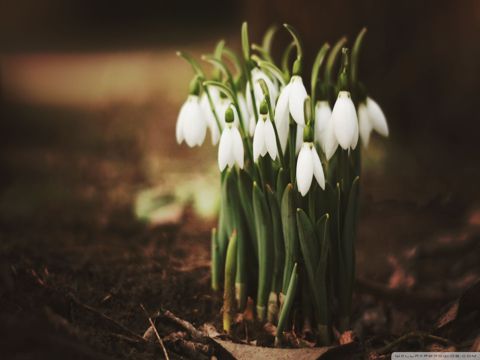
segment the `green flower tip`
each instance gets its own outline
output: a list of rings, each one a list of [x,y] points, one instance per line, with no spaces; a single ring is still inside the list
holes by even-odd
[[[260,106],[260,114],[263,115],[267,115],[268,113],[268,107],[266,99],[264,98],[261,103]]]
[[[200,78],[199,76],[195,76],[192,80],[189,87],[189,93],[192,95],[199,95],[200,89]]]
[[[234,119],[234,114],[233,110],[231,106],[228,106],[225,112],[225,122],[228,123],[233,123]]]

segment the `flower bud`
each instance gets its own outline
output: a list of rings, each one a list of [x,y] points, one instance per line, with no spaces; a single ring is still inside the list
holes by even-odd
[[[267,102],[265,97],[261,102],[259,111],[261,115],[268,115],[268,107]]]
[[[232,106],[228,106],[225,112],[225,122],[228,123],[233,123],[235,118],[234,112]]]

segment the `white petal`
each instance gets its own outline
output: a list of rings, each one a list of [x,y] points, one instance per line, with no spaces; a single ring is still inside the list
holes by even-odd
[[[242,170],[244,166],[244,151],[243,142],[240,134],[237,128],[236,127],[232,127],[231,132],[233,150],[233,154],[235,161]]]
[[[318,154],[314,146],[311,147],[313,166],[313,171],[315,178],[322,189],[325,189],[325,179],[322,165]]]
[[[254,110],[252,100],[250,89],[250,85],[248,81],[246,85],[246,90],[245,92],[246,96],[246,100],[247,108],[250,114],[254,114]]]
[[[255,117],[252,115],[250,118],[249,124],[249,128],[248,131],[250,136],[253,137],[254,135],[256,124]]]
[[[338,147],[338,143],[334,133],[333,124],[334,123],[330,120],[327,125],[327,127],[325,131],[324,144],[324,149],[327,160],[330,160],[336,151]]]
[[[185,113],[185,108],[189,106],[187,106],[188,98],[187,101],[181,106],[178,117],[177,116],[176,131],[176,139],[178,144],[181,144],[184,140],[184,135],[183,131],[184,125],[184,118],[189,115]]]
[[[265,141],[265,130],[264,132],[265,126],[265,122],[263,119],[259,119],[259,120],[256,125],[255,131],[253,139],[253,155],[255,163],[258,160],[259,156],[263,156],[265,155],[267,151]]]
[[[305,143],[302,147],[299,154],[297,162],[296,175],[297,187],[302,196],[306,195],[310,188],[313,176],[313,165],[312,154],[309,147],[309,144]]]
[[[305,125],[304,112],[304,104],[305,100],[308,96],[302,80],[300,76],[295,76],[291,77],[290,87],[291,87],[289,95],[289,110],[293,118],[296,123],[301,125]]]
[[[298,154],[302,146],[303,142],[303,137],[304,127],[299,125],[297,125],[296,137],[296,141],[295,148],[296,154]]]
[[[275,133],[271,120],[267,120],[265,123],[264,132],[265,140],[265,144],[268,152],[273,161],[275,159],[278,153],[277,148]]]
[[[228,125],[223,131],[220,139],[218,151],[218,163],[220,171],[223,171],[228,164],[230,163],[233,158],[233,153],[231,128]]]
[[[324,150],[325,134],[329,121],[331,120],[331,114],[332,112],[328,101],[318,101],[315,107],[315,141],[321,145]]]
[[[379,105],[371,98],[367,97],[367,101],[366,104],[372,128],[376,131],[383,136],[388,137],[389,133],[388,125],[384,114]]]
[[[195,146],[199,146],[203,144],[206,134],[207,124],[204,115],[203,111],[200,104],[200,100],[198,96],[191,95],[191,107],[190,109],[191,115],[189,119],[189,124],[188,129],[185,130],[185,135],[187,143],[190,146],[194,145]]]
[[[285,152],[286,146],[288,140],[289,120],[289,96],[290,84],[289,84],[283,88],[278,99],[275,109],[275,113],[274,116],[275,120],[275,124],[277,128],[280,143],[282,148],[282,152]]]
[[[204,92],[201,97],[200,104],[201,107],[203,112],[204,117],[207,123],[208,128],[210,129],[211,137],[212,144],[215,145],[217,144],[220,136],[220,132],[216,121],[215,116],[212,110],[207,96],[205,92]]]
[[[358,143],[359,137],[359,128],[358,121],[359,120],[355,121],[355,129],[354,134],[351,145],[351,149],[354,150],[356,147]]]
[[[247,129],[249,128],[249,123],[250,117],[248,111],[248,109],[244,95],[242,93],[238,93],[237,99],[238,97],[238,103],[240,110],[241,115],[243,122],[244,128]]]
[[[272,104],[275,104],[278,94],[278,90],[276,86],[270,77],[261,70],[256,68],[252,70],[252,80],[254,84],[255,94],[257,102],[257,107],[259,108],[261,100],[263,99],[263,92],[258,82],[262,78],[265,82],[269,91],[270,97]]]
[[[370,136],[372,128],[371,127],[368,111],[365,104],[361,103],[358,108],[359,128],[360,136],[364,147],[367,147],[369,143]]]
[[[338,142],[343,149],[347,149],[351,147],[355,134],[356,123],[358,122],[354,105],[351,99],[349,91],[340,91],[336,102],[332,111],[332,115],[331,119],[333,126],[335,136]]]

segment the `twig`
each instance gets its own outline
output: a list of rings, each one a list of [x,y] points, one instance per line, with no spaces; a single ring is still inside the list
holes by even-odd
[[[423,332],[412,331],[402,336],[390,343],[376,351],[375,352],[379,354],[384,354],[388,352],[396,346],[407,340],[416,338],[423,339],[427,339],[435,341],[441,342],[448,345],[454,345],[454,343],[448,339],[437,336]]]
[[[167,318],[185,330],[196,340],[203,340],[205,339],[205,335],[200,331],[195,328],[191,323],[185,320],[181,319],[176,316],[171,312],[167,310],[163,313],[163,316]]]
[[[142,342],[146,342],[145,341],[142,337],[131,330],[124,325],[112,318],[98,310],[88,305],[81,302],[71,293],[69,293],[68,296],[76,305],[88,311],[89,311],[110,322],[123,331],[127,333],[134,338]]]
[[[166,360],[170,360],[166,349],[162,340],[158,332],[154,323],[143,305],[144,304],[140,304],[141,309],[142,308],[146,315],[150,324],[152,327],[154,331],[161,348],[163,352],[164,356]]]

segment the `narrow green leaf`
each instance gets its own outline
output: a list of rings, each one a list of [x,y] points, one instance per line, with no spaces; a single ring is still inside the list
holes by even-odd
[[[248,61],[250,57],[250,49],[248,31],[248,26],[247,22],[243,22],[241,30],[242,49],[243,51],[244,61]]]
[[[281,62],[281,67],[287,81],[290,77],[290,65],[289,65],[291,54],[295,46],[295,42],[293,40],[285,49],[282,55]]]
[[[292,184],[288,184],[285,189],[282,197],[281,210],[282,222],[285,246],[285,262],[283,286],[283,293],[286,293],[292,270],[295,263],[298,262],[299,254],[299,247],[296,216],[296,209],[294,188]]]
[[[279,346],[283,335],[283,332],[286,326],[287,320],[290,314],[296,295],[298,280],[297,263],[295,263],[293,267],[291,272],[291,276],[288,283],[285,300],[284,300],[282,308],[280,312],[279,320],[276,333],[276,337],[275,342],[276,346]]]
[[[263,49],[270,55],[271,53],[271,48],[274,37],[278,29],[278,25],[271,25],[267,30],[264,35],[263,37],[262,44]],[[271,58],[270,61],[272,61]]]
[[[314,105],[317,99],[316,98],[316,93],[317,83],[319,76],[319,71],[324,61],[326,55],[330,47],[331,46],[327,43],[326,42],[318,52],[315,58],[313,66],[312,65],[311,84],[312,104]]]
[[[288,175],[284,168],[282,167],[281,167],[278,172],[276,182],[276,193],[279,205],[280,204],[281,205],[283,195],[286,187],[288,183]]]
[[[338,56],[340,52],[340,51],[345,44],[347,40],[346,36],[341,38],[339,39],[330,52],[329,57],[328,55],[325,71],[325,79],[328,84],[333,84],[333,80],[332,79],[334,67]]]
[[[220,276],[221,272],[221,269],[219,261],[219,249],[217,236],[217,232],[216,228],[213,228],[211,234],[211,255],[212,259],[211,266],[211,286],[214,291],[218,291],[220,288],[220,284],[221,280]]]
[[[256,230],[255,229],[255,223],[252,202],[252,192],[253,182],[247,172],[243,170],[239,170],[238,175],[239,180],[238,183],[240,201],[243,208],[246,219],[248,230],[250,235],[251,243],[254,249],[255,256],[258,260],[258,244],[255,237]]]
[[[288,30],[292,37],[296,47],[297,51],[297,59],[303,57],[303,52],[301,40],[298,32],[294,27],[288,24],[284,24],[284,27]]]
[[[361,49],[364,37],[367,31],[367,30],[364,26],[357,36],[352,49],[351,58],[351,70],[350,74],[351,78],[351,83],[355,86],[358,79],[358,69],[359,59],[360,49]]]
[[[233,317],[235,312],[235,278],[237,242],[237,235],[234,231],[231,236],[229,241],[226,259],[225,272],[224,292],[223,317],[223,327],[225,332],[230,333],[231,329],[231,325],[233,321]]]
[[[266,200],[265,195],[254,181],[253,188],[253,207],[255,219],[256,235],[258,243],[259,267],[259,276],[257,298],[257,316],[260,321],[264,321],[266,313],[266,307],[268,299],[268,295],[271,288],[273,255],[273,240],[271,234],[271,215]]]
[[[221,61],[223,50],[225,45],[225,41],[222,39],[223,40],[219,40],[216,45],[214,50],[213,57],[218,60]],[[217,80],[221,80],[220,77],[220,72],[223,70],[219,69],[221,68],[215,67],[214,72],[213,70],[212,78]]]
[[[280,213],[280,209],[277,197],[273,191],[270,186],[267,185],[266,188],[267,197],[271,212],[272,218],[272,233],[274,241],[274,269],[273,276],[272,291],[277,293],[282,290],[283,272],[284,265],[285,259],[285,246],[283,236],[283,232]]]

